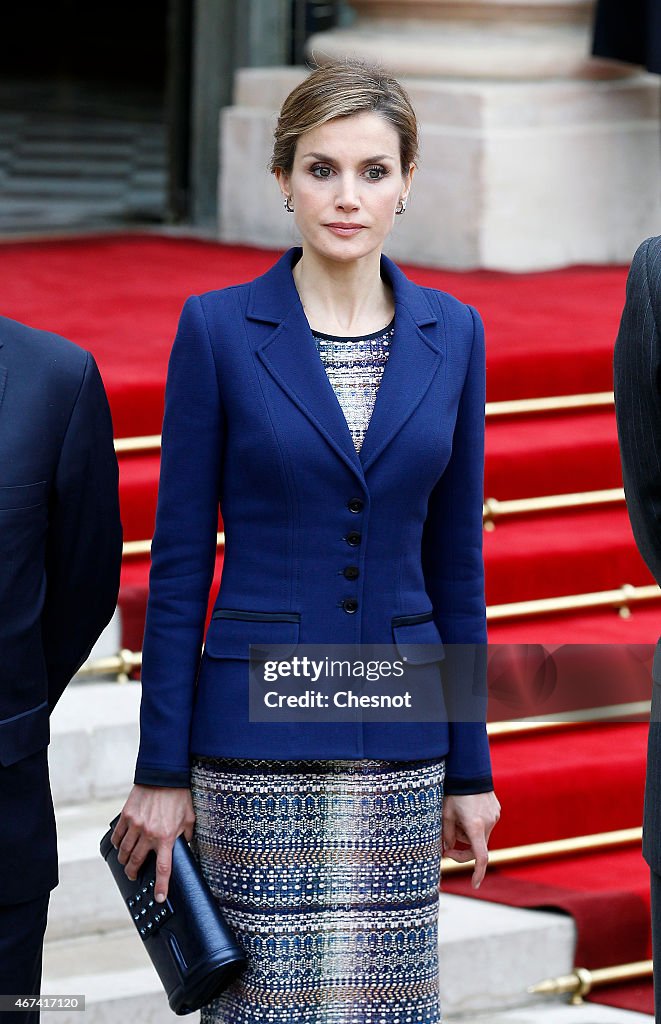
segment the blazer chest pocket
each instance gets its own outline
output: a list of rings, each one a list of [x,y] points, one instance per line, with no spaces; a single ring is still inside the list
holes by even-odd
[[[402,659],[410,664],[423,664],[443,660],[445,656],[442,641],[438,630],[433,620],[433,616],[431,612],[415,615],[405,615],[392,617],[392,633],[397,650]]]
[[[40,481],[33,483],[17,485],[0,486],[0,511],[29,508],[42,504],[46,496],[47,481]]]
[[[260,661],[291,656],[298,646],[300,626],[300,613],[290,612],[257,612],[245,610],[220,608],[215,610],[206,635],[204,651],[211,658],[249,660],[250,656]]]

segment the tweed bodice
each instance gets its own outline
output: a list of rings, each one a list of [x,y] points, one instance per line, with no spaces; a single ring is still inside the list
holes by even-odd
[[[339,337],[312,331],[320,357],[348,424],[356,451],[360,450],[373,410],[378,390],[394,337],[394,318],[386,328],[372,334],[353,337]]]

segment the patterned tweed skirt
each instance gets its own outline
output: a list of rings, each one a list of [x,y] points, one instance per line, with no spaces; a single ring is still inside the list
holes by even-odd
[[[194,757],[191,784],[196,820],[192,848],[227,920],[247,954],[248,965],[237,979],[201,1013],[201,1024],[440,1024],[438,981],[438,917],[444,760],[439,758],[413,761],[359,760],[277,760]]]

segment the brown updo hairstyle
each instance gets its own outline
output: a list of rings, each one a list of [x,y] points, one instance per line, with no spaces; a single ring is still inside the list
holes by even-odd
[[[292,172],[298,137],[332,119],[369,111],[376,112],[389,122],[398,133],[400,144],[400,160],[403,176],[408,173],[410,164],[417,161],[419,141],[417,119],[408,95],[398,81],[378,65],[355,58],[345,58],[314,67],[310,75],[291,91],[283,103],[274,133],[274,146],[269,168],[272,173],[279,167],[288,175]]]

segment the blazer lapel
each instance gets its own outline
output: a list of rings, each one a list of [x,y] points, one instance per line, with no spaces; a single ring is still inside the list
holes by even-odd
[[[276,329],[257,349],[257,354],[267,370],[285,392],[315,426],[335,451],[364,483],[363,471],[346,421],[318,352],[306,317],[299,301],[288,313]]]
[[[442,350],[430,331],[424,332],[421,327],[435,327],[438,319],[422,289],[409,280],[393,261],[382,254],[381,273],[391,281],[395,300],[395,331],[392,345],[378,390],[374,407],[360,453],[360,459],[364,472],[391,442],[418,405],[429,387],[443,356]]]
[[[411,414],[428,388],[442,356],[440,348],[421,330],[421,326],[436,324],[437,318],[422,290],[415,285],[386,256],[381,257],[382,274],[390,279],[395,297],[395,336],[378,391],[374,408],[360,453],[356,452],[346,420],[319,355],[293,279],[292,268],[301,253],[300,247],[294,247],[284,254],[268,272],[253,282],[247,313],[248,318],[277,325],[275,329],[256,348],[257,355],[269,373],[364,484],[364,473],[389,443]]]

